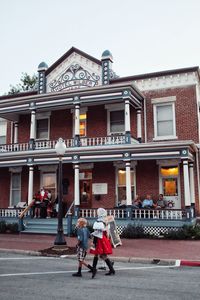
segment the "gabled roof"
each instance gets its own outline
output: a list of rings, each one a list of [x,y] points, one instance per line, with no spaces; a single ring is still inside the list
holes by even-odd
[[[60,64],[69,56],[74,52],[75,52],[80,55],[83,56],[89,60],[90,60],[97,64],[101,65],[101,61],[97,59],[92,56],[91,56],[84,52],[74,47],[73,47],[70,49],[54,63],[46,70],[46,75],[47,75]]]
[[[183,68],[178,69],[166,70],[157,72],[141,74],[137,75],[135,75],[124,77],[115,78],[110,81],[113,83],[119,83],[123,82],[139,80],[144,79],[159,77],[164,76],[179,74],[184,73],[193,72],[197,72],[200,80],[200,76],[199,67],[197,66],[193,67]]]

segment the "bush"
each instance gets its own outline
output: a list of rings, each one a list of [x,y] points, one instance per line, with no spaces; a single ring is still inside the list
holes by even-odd
[[[4,221],[0,221],[0,233],[5,233],[7,229],[6,222]]]
[[[15,233],[19,232],[19,228],[18,223],[8,223],[7,226],[7,231],[10,231],[11,233]]]
[[[200,225],[198,224],[196,225],[185,225],[181,228],[176,231],[169,231],[169,232],[164,234],[164,238],[168,239],[181,240],[193,239],[198,240],[200,239]]]
[[[126,228],[123,231],[121,235],[121,238],[133,239],[136,238],[134,239],[140,238],[144,238],[148,236],[149,238],[149,235],[144,233],[144,230],[142,226],[136,225],[128,224]]]
[[[15,233],[19,232],[19,230],[18,223],[7,223],[4,221],[0,221],[0,233],[5,233],[9,232],[11,233]]]

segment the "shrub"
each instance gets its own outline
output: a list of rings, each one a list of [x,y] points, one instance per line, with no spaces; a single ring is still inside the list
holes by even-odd
[[[142,226],[136,225],[128,224],[126,228],[123,231],[121,235],[122,238],[132,239],[143,238],[149,236],[149,235],[144,233],[144,230]]]
[[[7,230],[11,232],[11,233],[15,233],[19,232],[19,228],[18,223],[8,223],[7,226]]]
[[[164,238],[169,239],[183,240],[190,239],[196,239],[196,240],[200,239],[200,228],[199,224],[195,225],[185,225],[181,228],[176,231],[169,231],[169,232],[164,234]]]
[[[0,221],[0,233],[5,233],[7,228],[6,223],[5,221]]]

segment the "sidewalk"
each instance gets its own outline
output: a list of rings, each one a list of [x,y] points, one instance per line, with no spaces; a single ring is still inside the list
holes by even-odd
[[[118,246],[117,248],[113,249],[113,256],[116,260],[131,261],[129,260],[155,262],[161,261],[170,262],[174,262],[179,259],[182,265],[189,265],[200,266],[200,241],[182,241],[168,240],[138,239],[122,239],[122,246]],[[16,234],[0,234],[0,251],[3,251],[5,249],[10,252],[16,252],[25,251],[30,253],[35,252],[54,246],[55,235]],[[76,238],[66,237],[67,246],[72,247],[76,246]]]

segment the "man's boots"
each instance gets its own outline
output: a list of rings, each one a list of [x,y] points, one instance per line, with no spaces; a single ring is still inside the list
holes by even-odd
[[[92,269],[93,267],[92,272],[92,280],[94,278],[97,272],[97,268],[96,268],[98,261],[98,256],[94,256],[93,263]]]
[[[105,258],[105,261],[109,269],[109,272],[104,275],[114,275],[115,274],[115,270],[114,270],[112,262],[107,258],[106,260]]]

